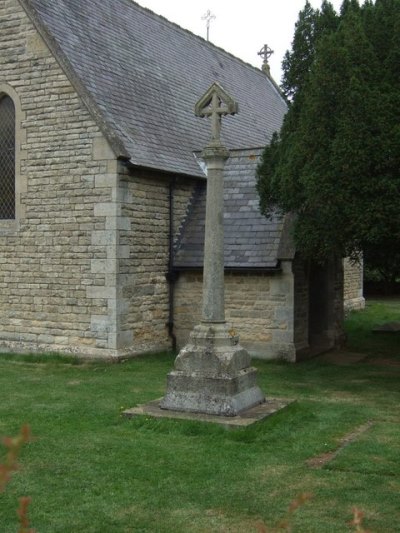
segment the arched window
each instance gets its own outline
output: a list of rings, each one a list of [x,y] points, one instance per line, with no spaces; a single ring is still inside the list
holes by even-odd
[[[15,219],[15,171],[16,167],[15,156],[15,107],[12,99],[7,95],[0,95],[0,219],[6,220]]]

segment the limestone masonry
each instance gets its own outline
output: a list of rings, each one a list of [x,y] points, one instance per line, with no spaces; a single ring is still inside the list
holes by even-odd
[[[344,262],[344,289],[341,264],[312,274],[287,242],[284,219],[264,222],[258,212],[253,176],[261,150],[281,122],[287,106],[272,81],[261,72],[129,0],[111,0],[100,5],[74,0],[0,0],[0,98],[10,96],[15,106],[15,219],[0,219],[0,351],[74,354],[91,358],[115,359],[184,345],[201,312],[201,261],[202,209],[206,179],[198,161],[206,136],[206,126],[192,118],[195,99],[216,79],[221,79],[244,107],[236,123],[226,128],[225,143],[232,152],[226,176],[227,227],[238,228],[226,234],[226,317],[234,329],[240,323],[241,344],[259,357],[279,357],[294,361],[313,347],[330,348],[342,339],[340,322],[344,296],[350,309],[363,306],[361,269]],[[320,289],[327,307],[318,322],[315,310]],[[154,35],[167,46],[164,58],[154,52]]]

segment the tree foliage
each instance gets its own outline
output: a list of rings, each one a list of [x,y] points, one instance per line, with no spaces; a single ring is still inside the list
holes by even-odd
[[[345,0],[338,15],[326,0],[319,10],[314,10],[307,1],[297,23],[291,51],[286,53],[283,63],[283,75],[282,89],[289,100],[289,109],[280,132],[274,135],[270,144],[264,151],[262,161],[258,169],[258,188],[262,212],[268,216],[276,206],[280,211],[297,213],[294,233],[296,245],[305,255],[323,261],[332,254],[355,257],[362,249],[371,258],[383,257],[382,246],[390,253],[400,247],[400,0],[386,0],[366,1],[361,7],[357,0]]]

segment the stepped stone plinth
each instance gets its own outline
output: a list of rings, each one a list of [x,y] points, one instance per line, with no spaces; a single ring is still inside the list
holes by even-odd
[[[195,327],[190,336],[189,342],[180,352],[175,362],[174,370],[169,373],[167,379],[167,394],[160,403],[160,407],[164,409],[205,413],[226,416],[235,416],[247,409],[264,402],[264,395],[256,383],[256,369],[250,366],[250,357],[248,353],[239,343],[239,337],[224,323],[202,323]]]

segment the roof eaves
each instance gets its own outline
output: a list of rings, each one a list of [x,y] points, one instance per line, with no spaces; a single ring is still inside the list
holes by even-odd
[[[225,272],[236,273],[268,274],[272,274],[281,273],[282,269],[279,261],[275,266],[225,266],[224,269]],[[173,265],[172,268],[174,272],[203,272],[203,266],[195,265],[186,266],[184,265]]]
[[[177,170],[173,171],[167,170],[160,170],[155,164],[154,166],[148,165],[146,166],[133,163],[131,160],[128,160],[123,162],[123,163],[131,174],[136,176],[149,177],[153,175],[155,179],[159,179],[160,177],[164,177],[168,179],[175,178],[185,178],[193,180],[197,182],[206,182],[206,176],[201,173],[197,175]]]
[[[93,119],[99,127],[109,144],[117,159],[127,160],[131,159],[131,155],[127,151],[121,139],[105,119],[101,110],[91,94],[75,71],[66,55],[43,21],[40,16],[32,5],[30,0],[19,0],[19,2],[49,48],[57,60],[60,66],[84,103]]]

